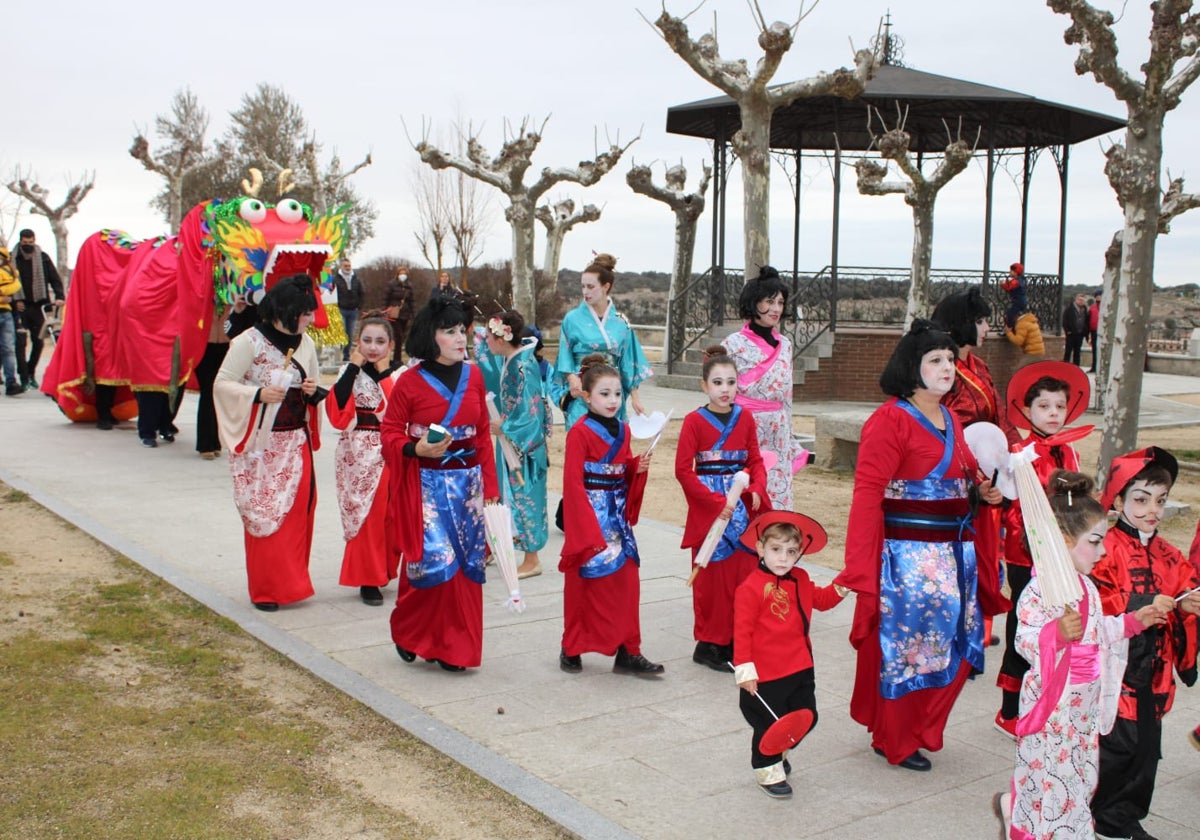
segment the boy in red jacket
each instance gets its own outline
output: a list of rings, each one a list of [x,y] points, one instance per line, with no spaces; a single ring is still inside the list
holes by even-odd
[[[753,729],[751,763],[761,788],[772,798],[790,798],[793,791],[786,778],[790,766],[782,754],[765,754],[759,750],[764,735],[778,717],[806,708],[813,713],[812,726],[816,721],[814,668],[810,636],[811,610],[828,610],[840,603],[847,591],[833,584],[817,588],[804,570],[795,566],[803,556],[820,550],[826,543],[826,534],[821,525],[811,518],[788,511],[771,511],[756,518],[743,534],[742,542],[756,549],[760,564],[739,584],[734,597],[734,677],[740,689],[739,705],[744,717]]]

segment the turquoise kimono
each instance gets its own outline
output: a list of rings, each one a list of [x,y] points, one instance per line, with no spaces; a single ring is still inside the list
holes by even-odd
[[[547,498],[548,457],[546,443],[552,426],[538,361],[534,355],[536,339],[526,338],[520,350],[506,360],[491,353],[480,332],[476,334],[475,352],[489,395],[493,394],[501,419],[492,426],[493,431],[510,441],[521,459],[519,470],[510,470],[498,439],[495,454],[501,497],[511,508],[514,528],[514,545],[519,551],[536,552],[544,547],[548,539]]]
[[[627,419],[626,403],[629,393],[652,375],[652,371],[636,336],[623,316],[619,314],[611,300],[603,318],[598,318],[585,301],[566,314],[561,324],[558,353],[555,368],[555,382],[564,394],[569,394],[568,374],[579,374],[580,361],[588,355],[598,353],[605,355],[620,376],[623,392],[622,403],[617,416],[623,421]],[[584,399],[570,399],[564,411],[566,429],[570,429],[578,419],[586,415],[587,407]]]

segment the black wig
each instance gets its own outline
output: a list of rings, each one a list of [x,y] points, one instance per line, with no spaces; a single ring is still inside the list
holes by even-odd
[[[282,278],[264,295],[258,306],[259,317],[264,323],[273,325],[277,322],[289,333],[297,333],[300,317],[316,310],[319,304],[316,296],[313,279],[309,275],[301,273]]]
[[[937,304],[931,317],[939,328],[947,332],[959,346],[976,346],[979,342],[977,320],[991,317],[991,307],[983,298],[979,287],[973,287],[966,290],[950,294]]]
[[[919,372],[924,355],[932,351],[946,349],[957,355],[958,347],[951,335],[939,328],[937,324],[922,318],[913,321],[910,331],[902,337],[896,346],[880,377],[879,383],[882,391],[890,396],[907,399],[919,388],[925,387]]]
[[[468,329],[472,320],[457,299],[435,295],[429,301],[414,317],[404,348],[410,357],[430,361],[436,360],[438,356],[436,337],[437,330],[461,326]]]
[[[760,302],[773,298],[778,294],[782,294],[785,307],[785,312],[789,290],[774,267],[767,265],[760,268],[758,276],[746,283],[739,297],[739,313],[741,317],[749,321],[754,321],[758,314],[757,307]]]

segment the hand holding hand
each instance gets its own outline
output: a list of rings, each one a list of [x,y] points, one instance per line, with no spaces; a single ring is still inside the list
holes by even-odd
[[[1134,612],[1134,615],[1144,627],[1150,627],[1164,623],[1166,620],[1166,614],[1155,604],[1151,604],[1143,607]]]
[[[1068,604],[1065,609],[1064,615],[1058,619],[1058,631],[1061,638],[1071,642],[1077,641],[1082,638],[1083,630],[1082,621],[1078,612]]]

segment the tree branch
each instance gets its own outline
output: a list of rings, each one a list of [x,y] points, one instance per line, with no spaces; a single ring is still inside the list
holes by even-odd
[[[1139,103],[1144,93],[1145,87],[1128,74],[1117,62],[1118,50],[1116,36],[1112,28],[1115,19],[1110,12],[1098,10],[1085,0],[1046,0],[1051,11],[1068,16],[1073,24],[1063,33],[1066,44],[1079,46],[1079,53],[1074,64],[1077,75],[1091,73],[1096,80],[1110,89],[1119,100],[1131,104]]]
[[[725,61],[721,59],[715,34],[709,33],[694,41],[690,37],[684,19],[670,15],[665,8],[655,24],[667,45],[701,77],[735,99],[740,98],[751,87],[751,79],[745,60]]]
[[[640,134],[623,146],[612,144],[607,151],[600,154],[590,161],[582,161],[575,167],[543,168],[539,179],[526,190],[528,194],[534,202],[555,184],[565,181],[574,182],[586,187],[596,183],[616,166],[624,152],[640,138]]]

